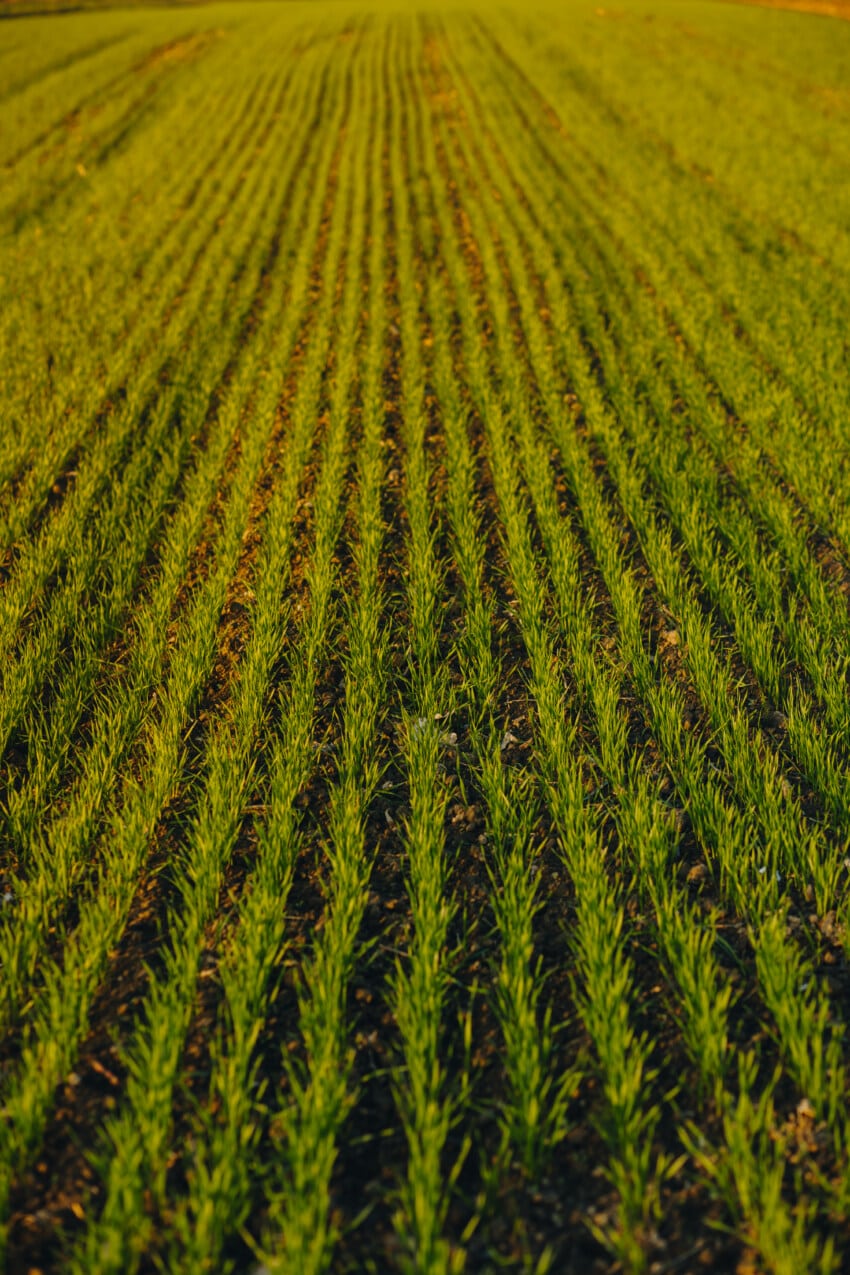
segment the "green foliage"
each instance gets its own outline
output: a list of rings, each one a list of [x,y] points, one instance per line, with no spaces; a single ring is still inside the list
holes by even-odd
[[[85,13],[2,23],[0,189],[0,900],[0,1252],[20,1264],[24,1212],[49,1226],[53,1146],[85,1157],[51,1252],[68,1271],[311,1272],[345,1268],[443,1275],[476,1269],[558,1270],[577,1237],[630,1272],[688,1265],[680,1221],[696,1198],[711,1216],[697,1242],[711,1258],[712,1226],[771,1272],[832,1271],[847,1266],[850,1164],[845,977],[850,944],[848,403],[850,26],[741,7],[634,3],[475,10],[239,5]]]

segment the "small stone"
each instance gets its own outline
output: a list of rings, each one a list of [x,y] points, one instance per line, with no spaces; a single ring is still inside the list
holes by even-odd
[[[817,923],[819,930],[825,938],[831,939],[835,936],[837,917],[835,909],[828,911]]]

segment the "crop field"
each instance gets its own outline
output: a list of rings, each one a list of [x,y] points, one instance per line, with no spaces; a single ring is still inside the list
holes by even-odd
[[[316,1],[21,17],[0,22],[0,1259],[8,1272],[442,1275],[714,1271],[787,1275],[850,1270],[850,141],[850,23],[806,14],[687,0],[399,8]]]

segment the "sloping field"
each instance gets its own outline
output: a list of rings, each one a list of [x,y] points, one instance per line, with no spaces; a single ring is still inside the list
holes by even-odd
[[[612,7],[372,11],[342,4],[228,6],[19,19],[0,28],[0,802],[0,1249],[9,1272],[538,1272],[814,1272],[850,1270],[850,923],[850,507],[850,25],[773,10],[646,0]]]

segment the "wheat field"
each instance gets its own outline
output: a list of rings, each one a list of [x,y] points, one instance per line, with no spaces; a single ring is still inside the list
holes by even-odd
[[[399,1272],[422,1275],[468,1272],[839,1272],[850,1264],[849,1000],[850,470],[850,25],[813,16],[689,0],[408,8],[319,1],[33,15],[0,22],[0,1258],[10,1272]]]

